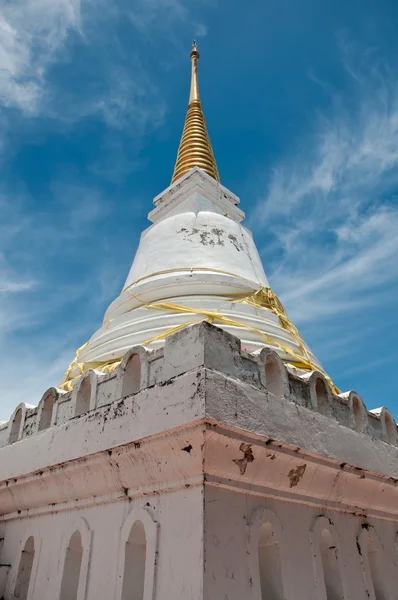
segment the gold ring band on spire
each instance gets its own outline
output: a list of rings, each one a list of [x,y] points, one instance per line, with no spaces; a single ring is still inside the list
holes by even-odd
[[[190,91],[189,103],[183,131],[178,151],[177,158],[171,183],[173,183],[188,172],[194,167],[198,167],[216,180],[220,181],[217,167],[206,125],[206,123],[201,104],[198,80],[197,63],[200,56],[195,41],[194,41],[190,56],[192,64],[191,86]]]

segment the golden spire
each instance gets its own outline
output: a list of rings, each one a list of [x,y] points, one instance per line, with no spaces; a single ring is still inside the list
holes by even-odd
[[[200,100],[197,69],[197,63],[200,56],[196,44],[195,40],[190,54],[192,65],[192,71],[189,104],[182,136],[178,151],[177,158],[171,183],[173,183],[189,171],[196,166],[202,169],[209,175],[218,181],[220,181],[217,167],[210,141]]]

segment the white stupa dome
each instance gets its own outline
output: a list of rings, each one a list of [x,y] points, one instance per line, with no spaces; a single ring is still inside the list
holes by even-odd
[[[139,247],[121,294],[111,304],[105,314],[102,326],[78,352],[61,386],[69,390],[74,379],[90,367],[105,371],[115,368],[128,350],[138,345],[153,349],[163,345],[169,334],[202,320],[207,320],[240,338],[244,351],[253,352],[267,346],[272,347],[284,361],[304,370],[323,369],[294,326],[289,320],[281,304],[270,287],[250,231],[240,224],[245,214],[238,208],[239,199],[221,184],[201,105],[197,77],[197,63],[199,55],[195,44],[191,53],[192,65],[191,89],[188,110],[171,186],[154,199],[155,208],[147,217],[154,224],[142,233]]]

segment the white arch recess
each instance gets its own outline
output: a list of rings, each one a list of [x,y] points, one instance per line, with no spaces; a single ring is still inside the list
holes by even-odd
[[[313,560],[314,574],[315,583],[319,599],[322,600],[327,600],[327,596],[324,570],[322,561],[321,550],[321,535],[324,530],[329,531],[336,547],[336,555],[338,567],[338,571],[343,592],[343,597],[347,596],[344,573],[342,567],[342,562],[340,556],[340,547],[338,534],[334,525],[328,517],[323,515],[316,517],[310,532],[310,543]]]
[[[59,579],[57,588],[58,590],[57,598],[60,597],[67,550],[71,539],[73,535],[76,531],[80,532],[83,549],[79,583],[78,589],[77,600],[86,600],[87,592],[87,587],[91,553],[92,539],[92,532],[85,518],[80,517],[72,521],[64,535],[63,541],[61,546],[60,555],[61,556]]]
[[[11,594],[11,590],[14,590],[16,586],[22,552],[25,548],[27,542],[30,537],[33,537],[34,543],[34,557],[31,572],[28,593],[28,600],[33,596],[36,580],[42,544],[42,539],[36,530],[28,532],[21,541],[18,549],[18,553],[16,556],[15,564],[13,566],[13,571],[12,576],[8,578],[5,598],[11,598],[15,597]]]
[[[139,388],[143,389],[148,386],[149,372],[149,363],[148,356],[149,352],[140,346],[135,346],[126,352],[117,370],[116,398],[121,398],[123,394],[123,385],[127,364],[132,357],[137,356],[140,358],[140,381]]]
[[[384,428],[383,426],[385,441],[393,445],[397,445],[397,427],[395,421],[392,416],[389,410],[383,407],[381,417],[384,423]]]
[[[11,416],[9,421],[8,432],[8,442],[11,443],[11,435],[15,418],[19,410],[21,410],[21,420],[17,438],[14,443],[20,440],[22,436],[23,429],[25,421],[27,407],[26,403],[22,402],[15,409]]]
[[[361,397],[357,393],[353,392],[349,392],[348,398],[348,402],[350,407],[353,421],[353,425],[356,430],[361,433],[366,432],[367,426],[367,412],[366,407]]]
[[[45,408],[46,402],[48,398],[53,398],[51,422],[48,427],[52,427],[55,423],[56,409],[56,404],[59,399],[61,391],[54,387],[51,387],[44,393],[40,401],[38,406],[38,410],[36,420],[36,428],[37,432],[45,430],[47,427],[41,429],[40,428],[42,417],[43,411]]]
[[[377,600],[381,597],[391,600],[396,594],[391,595],[391,585],[386,575],[388,570],[388,566],[387,562],[389,558],[385,552],[382,544],[373,526],[366,524],[366,526],[362,525],[361,530],[357,538],[358,543],[361,549],[360,555],[363,577],[370,600]],[[375,585],[368,553],[367,544],[367,540],[368,536],[372,541],[378,554],[381,568],[381,572],[379,574],[382,584],[383,589],[382,596],[376,594]]]
[[[97,372],[93,369],[89,369],[82,375],[80,379],[74,387],[72,393],[72,397],[74,416],[76,415],[77,406],[80,390],[83,385],[88,381],[90,386],[90,393],[88,411],[89,411],[95,408],[95,402],[97,393],[98,375],[102,375],[102,373]],[[80,414],[86,414],[84,412]]]
[[[142,523],[144,527],[146,539],[146,559],[145,570],[144,593],[143,600],[154,600],[156,576],[156,558],[158,547],[158,524],[152,517],[148,511],[144,509],[134,509],[126,518],[121,528],[120,535],[117,576],[115,600],[121,600],[122,596],[123,588],[126,542],[127,543],[133,525],[138,521]]]
[[[331,390],[329,384],[323,374],[319,372],[314,372],[310,378],[311,386],[313,397],[313,403],[316,407],[316,409],[319,413],[329,417],[332,416],[332,395]]]
[[[260,370],[260,379],[264,388],[273,393],[275,393],[277,387],[278,389],[276,395],[287,397],[289,388],[288,378],[286,368],[283,362],[277,353],[268,348],[263,348],[258,355],[258,359]],[[271,381],[273,382],[267,381],[266,371],[271,363],[273,367],[273,370],[280,372],[278,373],[273,372],[280,378],[279,382]]]
[[[285,368],[283,365],[281,360],[276,358],[274,354],[269,353],[265,360],[265,370],[266,374],[267,390],[276,396],[285,397],[285,381],[284,372]]]
[[[252,581],[251,592],[251,596],[256,600],[261,600],[261,591],[260,572],[258,554],[258,550],[260,538],[261,526],[269,522],[273,528],[278,546],[279,557],[281,573],[281,585],[284,586],[285,575],[287,572],[288,564],[285,558],[283,540],[283,527],[277,515],[272,511],[264,507],[260,507],[253,512],[248,523],[248,532],[247,537],[249,561],[249,575]]]

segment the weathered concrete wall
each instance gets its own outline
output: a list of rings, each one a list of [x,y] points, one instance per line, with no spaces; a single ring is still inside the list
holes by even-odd
[[[365,597],[394,600],[397,571],[395,543],[398,529],[397,487],[395,481],[288,446],[239,429],[209,421],[168,432],[168,448],[160,435],[143,441],[139,449],[141,461],[131,461],[135,450],[122,448],[101,455],[97,474],[89,461],[78,473],[72,461],[65,465],[65,481],[73,482],[81,496],[73,502],[60,478],[58,500],[48,505],[43,497],[40,507],[2,516],[0,524],[4,541],[1,563],[12,565],[4,592],[6,600],[11,599],[18,579],[20,558],[27,539],[33,535],[35,552],[28,598],[32,600],[59,598],[68,540],[76,530],[81,531],[86,560],[82,566],[78,599],[121,598],[126,534],[137,519],[145,523],[148,542],[146,558],[150,575],[142,597],[163,599],[180,598],[190,599],[227,597],[231,600],[269,598],[261,590],[258,559],[261,525],[270,523],[277,548],[282,591],[276,600],[327,600],[324,581],[339,579],[346,599],[361,600]],[[325,575],[321,557],[321,532],[326,529],[330,532],[335,550],[337,570]],[[28,491],[40,485],[41,473],[26,480],[25,501],[36,496]],[[374,543],[371,569],[365,536],[371,536]],[[90,490],[94,479],[103,481],[97,496]],[[374,596],[374,580],[382,589],[383,596]]]
[[[43,411],[46,400],[53,399],[52,415],[46,427],[60,426],[76,418],[77,408],[81,395],[89,393],[86,409],[81,414],[106,406],[110,406],[123,398],[123,388],[129,359],[138,353],[141,364],[140,380],[135,383],[137,391],[164,385],[177,376],[203,366],[218,371],[253,387],[266,394],[268,399],[275,395],[275,405],[281,396],[291,403],[308,408],[314,412],[314,423],[317,423],[317,414],[321,414],[344,426],[393,445],[398,444],[397,427],[388,409],[384,408],[368,412],[358,393],[350,391],[337,396],[333,394],[327,382],[321,373],[314,372],[310,374],[285,366],[275,353],[266,348],[259,353],[248,354],[240,350],[239,340],[216,327],[203,323],[174,334],[167,340],[164,348],[151,352],[139,347],[129,350],[117,371],[108,375],[93,371],[86,372],[75,384],[73,392],[66,393],[54,388],[46,391],[37,408],[21,403],[15,410],[9,422],[0,426],[0,447],[36,434],[42,429]],[[13,429],[18,414],[21,419],[19,427]],[[267,377],[267,369],[271,363],[272,367]]]
[[[326,600],[334,596],[326,594],[324,573],[321,559],[320,534],[325,528],[330,531],[336,548],[338,571],[334,576],[340,579],[344,598],[351,599],[376,598],[368,577],[369,566],[361,542],[363,538],[362,532],[370,532],[379,542],[380,574],[383,595],[377,597],[392,600],[396,597],[397,581],[396,522],[365,518],[334,510],[326,506],[322,509],[303,504],[281,502],[279,498],[262,498],[255,495],[232,492],[218,487],[207,487],[205,497],[205,533],[206,563],[204,575],[204,597],[208,599],[215,598],[262,598],[259,574],[258,532],[262,524],[270,522],[274,531],[274,539],[278,547],[283,595],[277,596],[278,600]]]
[[[82,531],[83,549],[87,551],[89,561],[81,568],[79,598],[94,600],[109,598],[120,598],[120,581],[123,575],[124,547],[123,529],[126,525],[131,528],[135,519],[152,522],[156,535],[153,545],[149,548],[148,540],[153,532],[151,526],[147,527],[147,562],[157,565],[153,576],[153,598],[183,598],[194,599],[202,596],[202,576],[200,566],[202,562],[203,542],[202,514],[203,508],[203,493],[200,488],[186,489],[163,495],[151,494],[143,498],[90,507],[79,511],[69,510],[27,519],[13,520],[7,523],[4,536],[4,550],[0,561],[12,564],[4,594],[5,599],[14,598],[13,591],[17,580],[20,557],[26,539],[30,536],[34,537],[35,555],[28,598],[32,600],[54,600],[60,596],[61,583],[64,567],[66,548],[70,538],[76,530]]]
[[[369,413],[355,392],[334,396],[322,375],[288,371],[277,355],[266,349],[254,355],[241,352],[239,340],[208,324],[200,324],[170,337],[162,351],[131,350],[116,373],[105,376],[92,371],[83,376],[69,395],[48,389],[37,409],[21,404],[2,432],[4,444],[0,451],[0,596],[8,600],[20,597],[27,580],[27,600],[63,600],[61,589],[69,541],[75,530],[81,541],[81,568],[76,600],[128,599],[123,587],[124,560],[134,522],[142,521],[147,536],[145,582],[135,597],[144,600],[182,598],[281,600],[327,600],[326,587],[350,600],[393,600],[397,570],[396,539],[398,528],[398,511],[396,426],[386,408]],[[21,576],[20,564],[24,549],[26,566]]]

